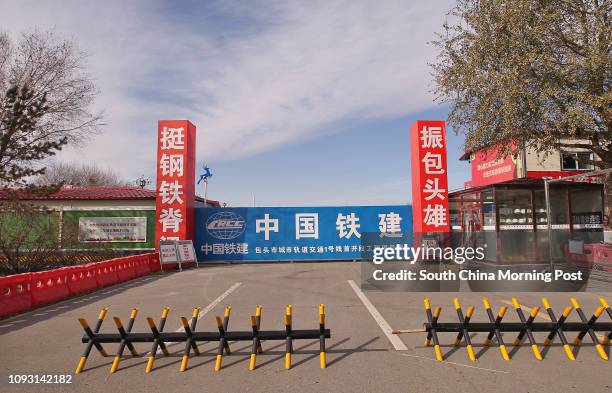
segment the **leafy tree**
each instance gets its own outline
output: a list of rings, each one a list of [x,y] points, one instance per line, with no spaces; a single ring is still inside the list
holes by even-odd
[[[612,22],[612,0],[459,0],[449,14],[450,22],[444,24],[443,31],[434,43],[440,52],[433,65],[435,90],[439,100],[450,102],[449,124],[466,135],[465,147],[470,150],[497,146],[503,156],[513,153],[512,148],[517,141],[520,147],[533,149],[544,157],[554,151],[584,149],[593,153],[593,159],[579,156],[578,161],[602,169],[612,168]],[[608,174],[605,181],[605,213],[610,223],[612,216],[612,175]]]
[[[477,150],[483,146],[502,145],[504,154],[510,153],[511,142],[517,141],[544,154],[560,148],[584,148],[594,153],[595,160],[583,160],[599,168],[612,168],[612,35],[611,18],[612,2],[604,0],[517,0],[513,1],[493,0],[458,0],[456,7],[450,13],[451,23],[447,23],[435,44],[440,49],[439,56],[433,65],[437,96],[452,103],[448,122],[457,130],[466,132],[466,148]]]

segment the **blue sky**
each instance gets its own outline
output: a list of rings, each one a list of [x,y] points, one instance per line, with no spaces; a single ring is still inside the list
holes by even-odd
[[[407,203],[410,199],[409,126],[417,119],[446,119],[447,106],[433,102],[429,63],[437,54],[430,43],[452,5],[451,1],[410,2],[406,1],[261,1],[97,2],[93,1],[17,2],[1,0],[0,27],[16,38],[21,31],[35,28],[54,31],[58,36],[74,39],[89,56],[87,66],[100,91],[95,109],[104,111],[108,125],[85,145],[64,150],[58,160],[94,162],[132,180],[141,174],[154,178],[157,119],[188,118],[198,127],[198,161],[208,163],[214,174],[209,186],[209,197],[237,206],[250,206],[253,194],[258,205],[326,205]],[[449,177],[450,189],[461,187],[469,177],[469,165],[457,161],[464,139],[448,129]]]

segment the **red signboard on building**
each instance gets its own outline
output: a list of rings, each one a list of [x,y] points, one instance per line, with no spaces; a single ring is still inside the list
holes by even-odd
[[[475,153],[471,164],[472,174],[472,179],[470,184],[472,187],[481,186],[512,180],[518,177],[517,166],[512,155],[507,155],[504,159],[499,158],[499,149],[491,149],[489,150],[482,150]]]
[[[445,121],[418,121],[411,126],[411,151],[413,215],[413,231],[417,233],[422,232],[449,232],[448,186]]]
[[[193,240],[195,185],[195,157],[196,127],[190,122],[186,120],[163,120],[158,122],[157,180],[156,185],[157,196],[156,201],[156,249],[160,240]]]

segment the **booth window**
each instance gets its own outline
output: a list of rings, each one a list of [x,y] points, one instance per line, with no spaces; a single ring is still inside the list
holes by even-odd
[[[551,188],[550,193],[550,206],[552,218],[551,223],[553,225],[558,225],[569,224],[569,218],[567,212],[568,202],[566,189],[559,189]],[[547,223],[545,197],[544,190],[535,190],[534,192],[535,212],[536,224],[541,225],[546,225]]]
[[[562,170],[589,170],[593,169],[593,166],[582,161],[583,160],[593,160],[593,155],[589,152],[562,152],[561,163]]]
[[[482,190],[481,196],[482,194],[483,206],[482,205],[483,213],[483,223],[486,229],[490,230],[495,229],[496,223],[496,207],[494,201],[493,189]]]
[[[571,195],[572,219],[573,224],[577,225],[594,224],[602,224],[603,212],[603,208],[602,193],[600,188],[592,188],[590,189],[582,189],[572,190]]]
[[[499,207],[499,219],[500,225],[532,225],[532,210],[531,191],[527,189],[499,189],[497,192],[497,196]]]

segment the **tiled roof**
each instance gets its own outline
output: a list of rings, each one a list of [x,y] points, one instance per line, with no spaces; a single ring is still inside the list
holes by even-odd
[[[19,199],[26,200],[115,200],[128,200],[151,199],[155,199],[156,195],[155,190],[136,188],[86,188],[70,186],[64,186],[58,191],[49,195],[25,194],[20,194]],[[0,199],[6,198],[6,192],[0,192]]]
[[[156,196],[156,191],[151,189],[146,189],[134,187],[94,188],[86,188],[71,186],[64,186],[58,191],[50,195],[22,194],[18,199],[25,200],[155,200]],[[0,199],[6,199],[7,193],[0,190]],[[218,201],[207,199],[207,202],[212,205],[219,205]],[[195,199],[203,201],[203,199],[197,195]]]

